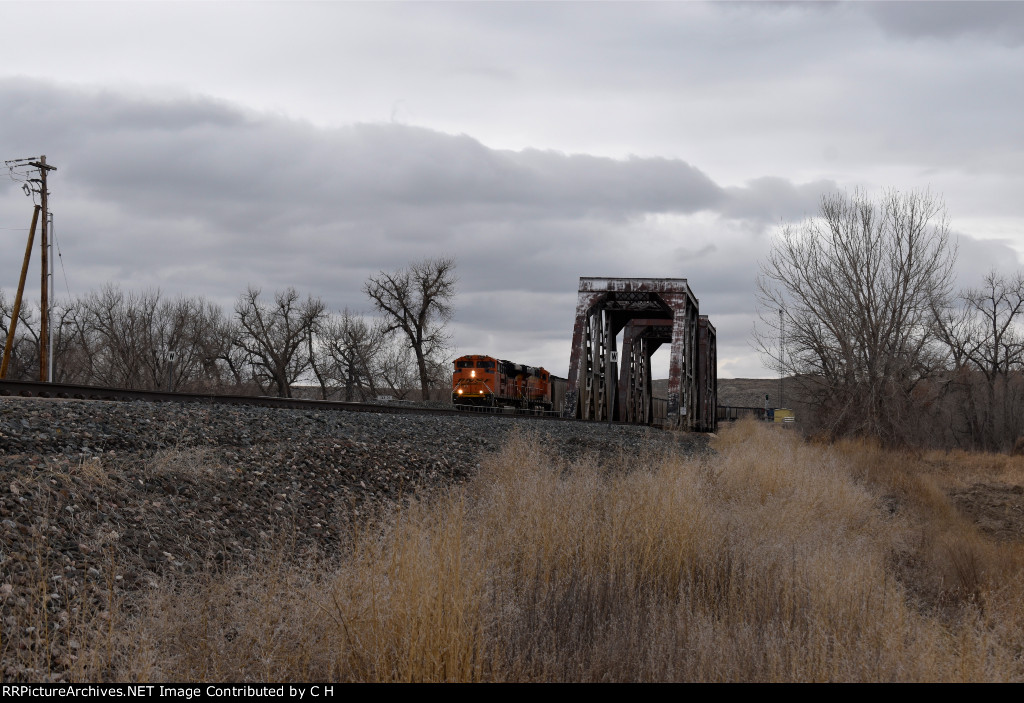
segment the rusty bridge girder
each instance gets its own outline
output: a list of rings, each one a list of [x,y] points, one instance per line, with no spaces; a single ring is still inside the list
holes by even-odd
[[[564,412],[564,416],[592,420],[610,420],[649,423],[652,419],[650,357],[664,343],[670,344],[670,366],[666,421],[668,426],[689,430],[704,429],[708,422],[702,420],[706,412],[700,405],[702,383],[699,362],[699,304],[685,279],[651,278],[606,278],[580,277]],[[616,338],[623,332],[622,356],[617,355]],[[710,327],[711,333],[703,338],[714,344],[714,328]],[[709,363],[715,354],[707,353]]]
[[[717,335],[716,330],[706,315],[700,315],[698,321],[698,388],[699,422],[698,429],[708,432],[714,432],[717,428]]]

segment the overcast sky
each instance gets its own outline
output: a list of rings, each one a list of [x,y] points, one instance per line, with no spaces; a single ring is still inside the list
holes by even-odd
[[[750,346],[757,268],[779,226],[814,213],[821,194],[834,190],[930,189],[944,198],[959,245],[959,283],[975,285],[988,268],[1019,269],[1024,246],[1024,3],[356,3],[0,2],[0,160],[45,154],[55,167],[50,187],[63,266],[56,274],[57,295],[84,293],[105,283],[213,298],[227,308],[249,283],[268,292],[288,286],[322,297],[332,309],[369,310],[360,288],[368,275],[429,256],[455,255],[460,279],[453,336],[459,353],[485,353],[566,373],[579,276],[685,277],[719,332],[720,377],[771,376]],[[0,171],[0,288],[14,294],[32,202]]]

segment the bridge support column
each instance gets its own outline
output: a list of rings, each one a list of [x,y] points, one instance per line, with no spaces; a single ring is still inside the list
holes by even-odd
[[[717,428],[717,337],[716,330],[706,315],[700,315],[698,323],[699,327],[698,380],[698,398],[699,406],[700,430],[713,433]]]

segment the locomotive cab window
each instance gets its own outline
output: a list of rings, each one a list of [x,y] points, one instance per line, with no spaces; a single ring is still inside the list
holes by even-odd
[[[456,368],[472,368],[474,365],[474,361],[456,361]]]
[[[477,363],[477,368],[487,369],[492,370],[494,367],[494,361],[481,361]]]

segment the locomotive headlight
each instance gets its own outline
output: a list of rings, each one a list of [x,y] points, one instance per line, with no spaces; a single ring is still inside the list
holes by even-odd
[[[463,394],[463,390],[461,389],[460,389],[456,392],[460,395]]]
[[[485,392],[482,390],[480,390],[479,393],[482,394]]]
[[[471,373],[471,377],[474,377],[475,379],[475,370],[472,370]]]

